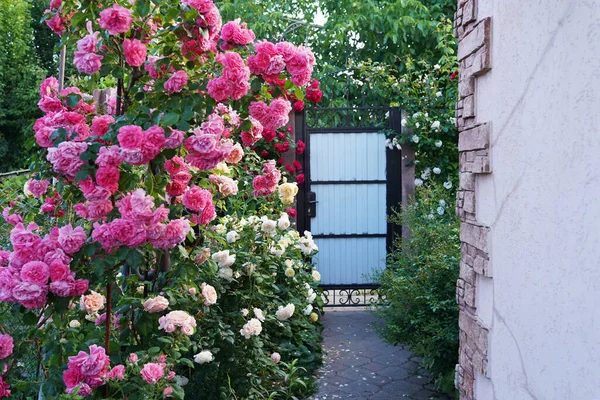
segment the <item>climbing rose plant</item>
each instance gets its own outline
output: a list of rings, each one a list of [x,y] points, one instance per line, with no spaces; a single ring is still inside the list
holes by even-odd
[[[285,152],[303,153],[305,144],[290,140],[289,116],[292,109],[302,110],[305,95],[320,102],[319,83],[311,79],[315,58],[308,48],[287,43],[255,42],[255,34],[239,19],[223,24],[218,10],[211,0],[142,0],[116,3],[64,0],[52,0],[45,22],[74,53],[74,64],[91,85],[108,80],[118,83],[105,102],[97,102],[75,85],[61,89],[55,77],[41,83],[39,107],[45,114],[32,127],[41,158],[34,177],[26,182],[23,195],[2,213],[10,228],[10,248],[0,251],[0,299],[3,312],[0,328],[0,397],[161,399],[178,398],[291,398],[294,387],[306,387],[308,378],[298,377],[297,364],[310,372],[320,361],[320,301],[315,287],[321,276],[307,260],[318,250],[310,233],[293,230],[294,200],[304,176],[299,162],[284,162]],[[304,382],[290,382],[289,375]]]

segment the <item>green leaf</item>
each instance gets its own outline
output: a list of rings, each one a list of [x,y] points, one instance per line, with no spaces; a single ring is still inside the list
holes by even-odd
[[[186,358],[183,358],[179,359],[179,362],[193,369],[194,367],[194,365],[192,361]]]
[[[37,323],[38,319],[37,315],[32,312],[28,311],[28,312],[24,314],[23,318],[23,322],[28,325],[34,325]]]
[[[76,108],[81,98],[79,95],[75,94],[70,94],[67,98],[67,106],[71,108]]]
[[[171,385],[171,387],[173,390],[170,396],[175,399],[178,400],[183,400],[185,396],[185,393],[183,388],[178,385]]]
[[[81,169],[80,172],[79,170],[75,176],[75,182],[79,182],[85,180],[89,175],[89,171],[86,169]]]
[[[145,17],[150,11],[150,2],[147,0],[137,0],[136,5],[136,10],[139,15],[143,17]]]
[[[173,125],[179,121],[179,115],[176,113],[166,113],[162,121],[163,125],[169,126]]]
[[[149,348],[147,352],[149,355],[156,354],[160,352],[160,347],[154,346],[156,347],[153,347]]]
[[[136,248],[133,248],[128,251],[126,259],[127,265],[133,268],[139,267],[142,263],[144,259],[143,254],[140,250]]]
[[[304,94],[300,87],[295,87],[294,92],[296,96],[299,100],[304,100]]]

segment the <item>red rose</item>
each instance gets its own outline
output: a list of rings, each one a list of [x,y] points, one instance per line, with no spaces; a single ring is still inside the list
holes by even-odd
[[[304,183],[305,179],[304,174],[298,174],[296,177],[296,181],[299,185],[300,184]]]
[[[297,142],[296,153],[299,155],[303,154],[304,150],[305,152],[306,145],[303,141],[299,140]]]

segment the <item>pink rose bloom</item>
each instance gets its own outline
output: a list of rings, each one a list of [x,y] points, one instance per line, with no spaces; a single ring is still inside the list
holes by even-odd
[[[281,358],[280,354],[276,352],[273,352],[270,357],[276,364],[280,362]]]
[[[117,137],[121,148],[126,149],[140,149],[144,138],[144,133],[141,127],[134,125],[127,125],[120,128]]]
[[[44,80],[40,85],[40,96],[45,96],[56,97],[58,94],[59,85],[58,80],[54,77],[49,77]]]
[[[185,138],[185,132],[178,130],[170,128],[169,128],[171,131],[171,135],[167,138],[166,139],[164,144],[163,147],[167,149],[175,149],[181,146],[182,145]]]
[[[129,31],[130,27],[132,23],[131,10],[128,9],[117,4],[113,4],[112,8],[104,9],[100,14],[99,24],[101,28],[106,29],[110,35],[115,35]]]
[[[58,112],[63,110],[63,105],[59,98],[47,96],[43,96],[38,102],[38,106],[42,111],[47,113],[54,112]]]
[[[231,94],[231,88],[228,82],[223,76],[210,80],[207,85],[208,93],[215,101],[220,102],[225,101]]]
[[[61,173],[70,178],[74,178],[77,173],[84,164],[80,157],[87,149],[88,143],[82,143],[65,141],[60,143],[57,147],[48,149],[47,159],[53,166],[53,168],[56,172]]]
[[[87,237],[83,228],[79,226],[74,229],[71,225],[67,225],[59,228],[59,234],[58,241],[64,251],[69,254],[74,254],[82,248],[85,243]]]
[[[289,121],[289,114],[292,109],[291,103],[288,100],[281,98],[274,99],[269,106],[262,102],[252,102],[249,108],[250,115],[258,120],[262,124],[265,129],[276,130],[286,125]]]
[[[114,166],[101,166],[96,173],[96,180],[99,186],[106,189],[111,193],[114,193],[118,190],[119,184],[120,173],[118,168]]]
[[[216,216],[215,206],[211,203],[198,215],[193,213],[190,217],[190,221],[196,224],[202,225],[206,225],[210,223]]]
[[[163,395],[166,397],[169,397],[173,392],[173,390],[171,386],[166,387],[163,391]]]
[[[199,12],[203,14],[207,13],[210,11],[214,4],[212,0],[182,0],[182,4],[190,6],[194,8]]]
[[[69,267],[65,264],[59,261],[55,261],[49,265],[49,269],[50,281],[55,282],[67,279],[71,272]]]
[[[139,359],[137,354],[135,353],[130,353],[129,360],[132,363],[137,363],[138,359]]]
[[[114,122],[114,118],[109,115],[102,115],[98,116],[95,116],[92,121],[91,127],[91,131],[94,136],[101,137],[109,131],[109,126]]]
[[[238,194],[238,189],[237,182],[232,179],[228,177],[213,174],[209,176],[209,181],[216,184],[219,192],[225,196],[234,195]]]
[[[159,329],[169,333],[174,331],[176,327],[180,327],[183,333],[187,335],[193,334],[193,328],[196,327],[196,322],[194,318],[185,311],[172,311],[159,319]]]
[[[208,204],[212,204],[212,200],[213,201],[211,192],[207,190],[194,185],[188,190],[183,194],[183,205],[190,210],[197,211],[201,211],[205,209]]]
[[[125,366],[121,364],[119,364],[111,369],[108,376],[108,379],[117,380],[123,380],[125,376]]]
[[[25,189],[35,197],[39,199],[41,196],[45,194],[50,183],[48,180],[44,180],[40,181],[32,179],[29,179],[25,185]]]
[[[147,50],[145,45],[141,41],[137,39],[126,39],[123,43],[123,48],[126,60],[126,61],[130,66],[137,67],[141,66],[144,62],[146,58],[147,54]]]
[[[23,218],[20,214],[14,213],[11,214],[12,208],[13,207],[7,207],[3,209],[3,211],[2,215],[6,222],[13,226],[23,222]]]
[[[119,242],[129,247],[137,247],[144,243],[147,239],[147,229],[145,225],[139,221],[123,219],[114,219],[110,224],[110,231],[115,239]]]
[[[154,240],[149,241],[157,247],[163,249],[169,249],[184,241],[191,228],[188,220],[182,218],[171,221],[160,230],[160,235]]]
[[[48,290],[48,286],[42,286],[26,283],[20,283],[15,286],[12,291],[12,296],[20,303],[26,308],[31,309],[35,309],[43,307],[46,303],[46,298]]]
[[[100,166],[111,166],[118,167],[122,163],[122,159],[119,146],[112,146],[108,147],[101,147],[99,151],[98,155],[95,161],[96,164]]]
[[[90,53],[77,51],[74,55],[74,64],[77,69],[81,72],[86,74],[91,75],[97,72],[101,69],[102,65],[101,61],[104,57],[95,53]]]
[[[14,346],[14,342],[12,337],[11,336],[7,334],[2,334],[4,335],[0,335],[0,360],[5,359],[11,355],[12,355]]]
[[[210,285],[204,283],[201,285],[202,291],[202,295],[204,299],[204,305],[209,306],[217,303],[217,294],[215,288]]]
[[[169,301],[165,297],[161,296],[157,296],[153,298],[149,298],[143,302],[143,306],[145,311],[151,313],[156,313],[164,311],[169,305]]]
[[[77,41],[77,50],[80,52],[90,53],[94,53],[97,51],[99,42],[98,37],[101,32],[92,32],[91,26],[91,21],[88,21],[87,26],[90,33],[81,39]]]
[[[239,143],[236,143],[232,148],[230,153],[225,159],[226,162],[233,164],[235,164],[239,163],[242,159],[244,155],[244,151],[242,147]]]
[[[172,94],[181,91],[188,81],[188,76],[186,72],[182,70],[175,72],[165,83],[164,88],[168,94]]]
[[[8,264],[9,258],[11,254],[11,252],[6,250],[0,250],[0,266],[4,266]]]
[[[48,283],[49,273],[49,267],[46,263],[39,261],[30,261],[23,266],[20,272],[20,277],[22,281],[34,285],[44,286]]]
[[[147,223],[151,222],[154,216],[154,198],[146,194],[144,190],[140,188],[133,191],[117,202],[117,206],[122,216],[133,221],[137,221]]]
[[[64,29],[64,25],[63,24],[64,22],[59,14],[57,14],[50,18],[45,21],[48,27],[53,31],[60,36],[61,36]],[[44,13],[46,13],[50,10],[48,10]]]
[[[154,385],[163,377],[165,373],[164,369],[162,365],[157,363],[148,363],[144,365],[141,371],[141,375],[144,380],[150,384]]]
[[[225,24],[222,28],[221,33],[221,37],[224,41],[228,42],[232,42],[236,44],[242,45],[246,45],[250,44],[255,40],[255,36],[252,30],[248,29],[246,23],[240,24],[240,18]]]

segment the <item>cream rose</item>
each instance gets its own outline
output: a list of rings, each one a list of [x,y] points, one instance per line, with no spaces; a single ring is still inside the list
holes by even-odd
[[[217,293],[214,287],[205,283],[203,283],[201,287],[202,287],[202,295],[204,299],[204,305],[209,306],[217,303]]]
[[[81,296],[80,301],[80,309],[90,314],[95,313],[103,309],[106,301],[106,297],[94,291],[91,291],[91,294]]]

